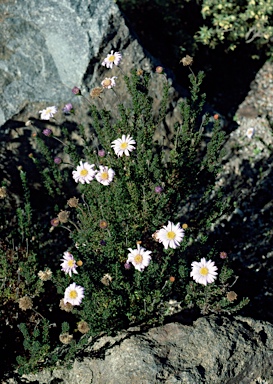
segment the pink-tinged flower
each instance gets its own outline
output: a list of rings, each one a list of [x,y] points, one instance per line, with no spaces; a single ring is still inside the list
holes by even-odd
[[[54,115],[57,111],[57,107],[55,106],[50,106],[43,110],[39,111],[40,115],[41,113],[41,119],[44,120],[48,120],[54,116]]]
[[[176,224],[176,225],[173,223],[169,221],[167,226],[163,226],[163,228],[157,231],[155,237],[156,241],[163,243],[165,250],[169,247],[174,249],[178,247],[180,244],[184,236],[184,230],[180,227],[180,223]]]
[[[58,218],[53,218],[50,222],[53,227],[57,227],[58,226],[60,222]]]
[[[114,87],[116,85],[115,80],[118,77],[114,76],[111,78],[105,78],[101,83],[102,87],[105,88],[110,89]]]
[[[216,267],[214,262],[210,260],[208,261],[207,262],[205,258],[201,258],[201,262],[194,262],[191,264],[192,268],[190,275],[196,282],[202,284],[206,286],[208,283],[212,283],[215,280],[218,273],[216,272],[218,268]]]
[[[108,185],[111,183],[114,177],[115,173],[113,169],[109,168],[106,166],[99,166],[99,170],[100,169],[98,173],[96,173],[95,177],[98,182],[102,184],[107,186]]]
[[[132,145],[136,143],[135,140],[130,137],[130,135],[124,136],[126,135],[122,135],[122,138],[119,138],[115,140],[111,143],[111,147],[114,149],[115,153],[118,157],[120,157],[124,154],[127,156],[129,156],[131,151],[135,149],[136,148]]]
[[[89,162],[84,162],[80,161],[80,165],[77,166],[76,170],[72,172],[73,177],[74,179],[77,183],[79,182],[83,184],[85,183],[89,184],[94,178],[96,174],[97,171],[92,168],[96,165],[92,164],[87,163]]]
[[[100,157],[104,157],[106,154],[105,150],[103,149],[99,150],[98,151],[98,156]]]
[[[71,277],[72,277],[72,273],[78,274],[78,272],[76,270],[77,266],[76,261],[73,256],[70,252],[64,252],[64,257],[60,260],[64,262],[61,264],[62,270],[63,271]]]
[[[156,73],[162,74],[164,72],[164,68],[161,66],[157,66],[156,69]]]
[[[65,114],[71,114],[69,113],[73,112],[73,107],[71,103],[67,103],[69,104],[66,104],[62,110],[64,113]]]
[[[59,157],[55,157],[54,159],[54,163],[57,164],[61,164],[62,163],[62,159]]]
[[[163,189],[161,186],[156,186],[155,188],[155,192],[159,194],[162,193]]]
[[[44,129],[42,132],[45,136],[50,137],[52,134],[52,130],[48,128]]]
[[[64,304],[65,304],[69,303],[74,306],[76,305],[80,305],[84,296],[84,288],[80,286],[77,286],[76,283],[72,283],[66,288],[64,298]]]
[[[72,93],[76,95],[81,95],[81,91],[80,88],[79,88],[75,86],[74,88],[73,86]]]
[[[143,269],[148,266],[151,260],[151,258],[150,254],[152,253],[151,251],[147,251],[142,247],[138,244],[137,245],[137,249],[132,250],[134,249],[128,248],[130,252],[127,259],[126,264],[131,263],[132,263],[137,270],[141,271],[145,270]]]
[[[128,270],[131,268],[131,263],[127,262],[124,264],[124,268]]]
[[[120,62],[122,58],[122,57],[121,53],[117,52],[115,52],[112,50],[111,49],[111,53],[107,55],[107,57],[103,60],[102,65],[112,69],[114,63],[117,66]]]

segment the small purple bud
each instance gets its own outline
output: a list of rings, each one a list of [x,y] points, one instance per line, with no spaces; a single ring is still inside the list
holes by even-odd
[[[105,246],[106,246],[106,241],[105,240],[101,240],[100,243],[100,245]]]
[[[128,270],[131,268],[131,263],[127,262],[124,264],[124,268]]]
[[[227,253],[225,252],[220,252],[220,258],[222,259],[226,259],[227,257]]]
[[[98,150],[98,156],[100,157],[104,157],[105,155],[105,150],[101,149],[102,150]]]
[[[48,128],[44,129],[42,132],[45,136],[50,137],[52,134],[52,130]]]
[[[73,108],[73,107],[71,103],[67,103],[69,104],[66,104],[62,110],[65,114],[70,114],[72,112]]]
[[[72,93],[76,95],[81,95],[81,91],[78,87],[75,86],[74,88],[73,86]]]
[[[60,157],[56,157],[55,159],[54,157],[54,163],[57,164],[61,164],[62,163],[62,159]]]
[[[160,186],[156,186],[155,188],[155,192],[159,194],[163,191],[163,188]]]

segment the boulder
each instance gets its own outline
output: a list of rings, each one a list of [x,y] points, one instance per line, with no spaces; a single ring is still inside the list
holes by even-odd
[[[38,111],[50,105],[57,105],[60,109],[68,102],[78,105],[77,109],[78,113],[74,121],[84,123],[89,121],[86,115],[90,105],[70,92],[73,87],[78,86],[87,97],[92,88],[100,85],[102,80],[106,77],[118,76],[117,85],[119,98],[124,102],[129,98],[123,79],[123,73],[127,73],[132,69],[140,69],[153,72],[158,62],[142,49],[137,39],[129,29],[116,4],[111,0],[51,0],[31,0],[25,1],[7,0],[0,3],[0,10],[1,18],[0,29],[2,48],[0,56],[0,72],[2,95],[0,102],[0,125],[12,126],[11,122],[18,121],[26,122],[29,116],[39,118]],[[101,65],[102,61],[112,49],[122,52],[123,57],[122,68],[107,69]],[[154,73],[154,80],[151,88],[154,95],[160,98],[160,89],[165,78]],[[111,110],[113,103],[113,90],[107,90],[103,96],[105,107]],[[173,88],[171,92],[171,100],[176,94]]]
[[[273,384],[273,326],[268,323],[238,316],[234,318],[209,316],[200,318],[191,325],[184,325],[177,322],[143,331],[138,326],[120,333],[115,337],[105,336],[90,342],[83,352],[81,358],[75,360],[71,370],[62,369],[61,365],[51,372],[45,371],[35,374],[23,375],[22,380],[13,378],[7,379],[2,384],[36,383],[43,384],[57,383],[68,384],[74,383],[81,384],[153,384],[157,383],[210,384]]]

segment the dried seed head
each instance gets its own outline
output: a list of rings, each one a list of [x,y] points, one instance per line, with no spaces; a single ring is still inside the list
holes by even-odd
[[[106,229],[108,225],[107,221],[103,220],[100,220],[100,221],[99,225],[101,229]]]
[[[227,297],[226,295],[228,301],[232,302],[237,299],[237,294],[233,291],[231,291],[227,293]]]
[[[90,96],[93,98],[96,98],[101,96],[99,95],[103,92],[103,88],[99,87],[97,87],[93,88],[90,92]]]
[[[109,286],[112,281],[112,277],[108,274],[105,274],[101,280],[101,283],[105,285],[105,286]]]
[[[89,327],[87,322],[82,320],[83,321],[80,321],[77,325],[78,331],[82,333],[83,334],[85,334],[89,332],[90,328],[91,327]]]
[[[137,76],[142,76],[143,74],[143,70],[142,69],[138,69],[136,72]]]
[[[70,212],[66,211],[63,211],[63,210],[58,214],[58,218],[61,223],[67,223],[69,218]]]
[[[75,263],[79,266],[82,266],[83,264],[84,263],[80,260],[79,260]]]
[[[175,277],[174,276],[170,276],[169,280],[170,282],[174,282],[175,281]]]
[[[38,273],[38,277],[41,279],[39,280],[45,281],[50,280],[52,276],[52,271],[48,268],[44,271],[39,271]]]
[[[6,187],[5,189],[5,187],[1,187],[0,190],[0,199],[3,199],[7,197]]]
[[[72,208],[77,208],[79,204],[78,203],[79,201],[80,200],[75,197],[71,198],[67,201],[68,206]]]
[[[62,342],[60,343],[67,344],[71,343],[71,342],[73,339],[73,335],[71,335],[68,333],[62,333],[64,334],[60,334],[59,339]]]
[[[23,310],[31,309],[33,307],[33,303],[31,298],[27,296],[25,296],[23,297],[18,300],[19,304],[19,308]]]
[[[180,62],[182,62],[183,66],[188,66],[192,64],[193,62],[193,58],[191,56],[187,55],[181,59]]]
[[[153,235],[152,233],[152,237],[155,241],[159,242],[158,233],[160,231],[157,230]]]
[[[67,302],[65,305],[64,300],[65,299],[61,299],[60,302],[59,307],[60,305],[61,310],[63,310],[67,312],[71,312],[73,308],[73,305]]]

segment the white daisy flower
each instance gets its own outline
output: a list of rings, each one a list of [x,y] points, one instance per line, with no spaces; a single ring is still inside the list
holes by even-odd
[[[84,297],[84,288],[80,286],[77,286],[76,283],[72,283],[66,288],[64,298],[64,304],[70,303],[72,305],[80,305],[82,300]]]
[[[122,58],[122,57],[121,53],[117,52],[115,52],[112,50],[111,49],[111,53],[107,55],[107,57],[103,60],[102,65],[112,69],[113,65],[113,64],[118,65],[120,62]]]
[[[184,230],[180,227],[180,223],[176,224],[176,225],[173,223],[169,221],[167,226],[163,226],[163,228],[159,230],[154,234],[154,238],[158,241],[162,243],[163,243],[165,250],[169,247],[174,249],[178,247],[180,244],[184,236]]]
[[[114,76],[111,78],[105,78],[101,83],[102,87],[105,88],[110,89],[116,85],[115,80],[118,77]]]
[[[253,135],[254,137],[255,132],[255,128],[251,127],[252,128],[248,128],[246,132],[246,136],[250,139],[252,139]]]
[[[94,178],[96,174],[97,170],[93,170],[94,164],[89,164],[88,162],[84,162],[80,161],[80,165],[77,166],[76,171],[74,171],[72,172],[74,180],[78,183],[79,182],[83,184],[85,183],[89,184]]]
[[[97,180],[99,182],[104,185],[109,185],[112,181],[114,177],[115,173],[113,169],[109,168],[106,166],[99,166],[99,171],[95,176],[95,177]]]
[[[41,119],[44,120],[48,120],[54,116],[54,115],[57,111],[57,107],[55,106],[50,106],[43,110],[39,111],[40,115],[41,113]]]
[[[218,273],[215,271],[219,268],[216,267],[214,262],[210,260],[208,261],[207,262],[205,258],[201,258],[201,262],[194,262],[191,264],[192,268],[190,275],[196,282],[205,285],[207,285],[207,283],[211,283],[215,280]]]
[[[77,266],[76,261],[73,256],[70,252],[64,252],[64,257],[60,260],[64,262],[61,264],[62,270],[63,271],[71,277],[72,277],[72,272],[76,274],[78,274],[78,272],[76,270]]]
[[[137,249],[132,250],[134,249],[128,248],[128,249],[130,252],[127,259],[126,263],[132,263],[137,270],[141,271],[145,270],[143,269],[148,266],[151,260],[151,256],[149,255],[153,252],[149,251],[146,251],[145,248],[141,247],[138,243],[137,245]]]
[[[135,144],[136,143],[135,140],[130,137],[130,135],[127,135],[127,137],[124,135],[123,134],[121,139],[119,138],[115,140],[111,143],[111,147],[114,149],[115,153],[118,157],[120,157],[124,154],[127,156],[129,156],[129,152],[136,148],[131,144]]]

